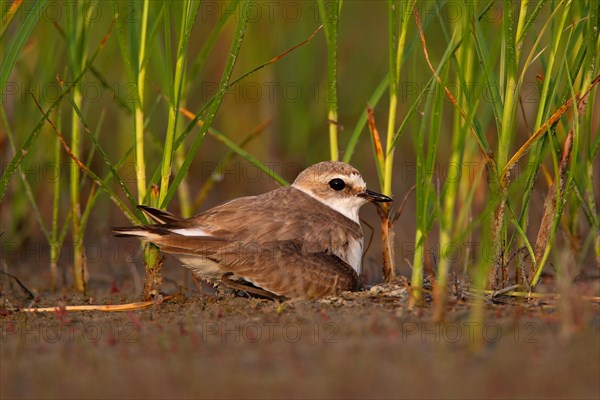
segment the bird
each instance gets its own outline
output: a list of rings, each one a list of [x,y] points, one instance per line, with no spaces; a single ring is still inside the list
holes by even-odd
[[[259,195],[236,198],[186,219],[180,218],[169,212],[141,205],[137,206],[153,220],[155,224],[112,228],[116,236],[135,236],[154,243],[162,252],[174,255],[199,278],[222,284],[231,288],[272,298],[293,299],[315,299],[359,289],[363,248],[363,234],[359,219],[359,209],[367,203],[391,202],[392,198],[368,189],[358,170],[349,164],[337,161],[325,161],[313,165],[300,172],[292,184]]]

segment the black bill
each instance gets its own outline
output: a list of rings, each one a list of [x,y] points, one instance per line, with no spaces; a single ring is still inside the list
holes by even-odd
[[[385,195],[367,189],[359,195],[363,197],[369,201],[374,202],[393,202],[392,198],[389,197]]]

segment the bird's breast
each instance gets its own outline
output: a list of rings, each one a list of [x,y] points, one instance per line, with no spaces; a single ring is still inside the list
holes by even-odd
[[[363,249],[363,242],[362,238],[350,238],[345,246],[340,247],[337,252],[334,249],[334,253],[352,267],[357,273],[359,276],[361,273],[361,269]]]

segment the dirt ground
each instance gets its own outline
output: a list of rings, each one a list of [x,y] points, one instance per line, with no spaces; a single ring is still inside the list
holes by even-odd
[[[593,302],[578,300],[550,304],[540,301],[526,303],[504,298],[486,304],[484,324],[469,320],[469,296],[462,294],[449,305],[448,322],[441,324],[431,323],[431,304],[408,311],[406,286],[400,284],[375,286],[369,290],[316,301],[275,303],[271,301],[234,296],[230,293],[202,294],[199,290],[178,288],[172,298],[145,310],[109,313],[96,311],[25,313],[13,310],[24,297],[16,285],[5,285],[0,312],[0,398],[79,398],[143,399],[190,398],[527,398],[600,399],[600,307]],[[119,304],[137,300],[126,287],[107,284],[91,289],[94,304]],[[88,304],[91,298],[67,293],[62,295],[38,293],[37,307]]]

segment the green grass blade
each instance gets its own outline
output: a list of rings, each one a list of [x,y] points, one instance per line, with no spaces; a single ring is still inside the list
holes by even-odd
[[[10,179],[21,163],[27,156],[46,120],[49,116],[51,112],[62,100],[67,95],[68,95],[74,86],[79,83],[90,67],[104,46],[104,42],[102,42],[89,59],[82,71],[62,92],[53,102],[21,146],[10,162],[9,162],[0,179],[0,202],[6,193]]]
[[[317,2],[325,30],[328,53],[327,62],[328,60],[327,69],[328,113],[330,159],[335,161],[339,159],[338,136],[339,123],[338,118],[338,103],[337,60],[338,34],[338,27],[339,15],[341,8],[341,2],[336,0],[324,1],[326,0],[318,0]]]
[[[80,122],[84,128],[84,131],[88,134],[94,145],[101,155],[110,172],[125,194],[130,204],[135,211],[136,209],[137,202],[125,183],[120,177],[115,167],[111,162],[106,152],[97,140],[96,136],[91,132],[85,119],[79,108],[72,98],[69,95],[68,99],[74,111],[78,117]],[[122,209],[127,206],[123,203],[120,208]],[[141,216],[141,213],[137,214]]]
[[[36,197],[29,182],[25,173],[19,168],[21,175],[21,180],[23,184],[26,195],[30,203],[41,230],[48,243],[51,243],[52,235],[45,222],[36,200]],[[6,132],[11,150],[14,154],[16,151],[15,142],[15,138],[8,122],[3,104],[0,108],[0,118],[2,123],[6,128]]]
[[[359,138],[367,123],[367,112],[366,108],[361,114],[350,137],[350,138],[342,159],[343,162],[349,163],[356,147]],[[366,103],[374,109],[389,86],[389,72],[377,86],[374,92]]]
[[[273,171],[273,169],[267,166],[254,156],[239,146],[234,142],[226,136],[212,128],[210,128],[211,133],[220,141],[224,144],[231,150],[257,167],[266,174],[273,179],[280,185],[284,186],[290,184],[285,179]]]
[[[169,189],[167,194],[159,206],[165,208],[177,191],[177,187],[184,177],[188,170],[194,157],[196,155],[205,135],[213,121],[224,97],[232,73],[247,29],[248,21],[250,17],[249,13],[242,13],[237,25],[236,32],[231,47],[225,68],[219,85],[219,89],[213,100],[208,103],[207,115],[200,130],[196,136],[189,151],[184,161],[174,179]],[[190,125],[196,123],[200,117],[200,113],[191,123],[185,131],[191,130]],[[244,3],[248,6],[252,4],[252,1]]]
[[[175,74],[170,81],[170,101],[168,115],[167,132],[161,166],[161,180],[159,197],[158,202],[162,204],[167,194],[169,185],[169,180],[171,173],[173,153],[175,148],[174,145],[176,134],[177,122],[179,115],[179,108],[183,90],[184,64],[187,57],[187,51],[190,34],[196,19],[198,9],[192,10],[193,4],[190,0],[183,3],[184,11],[182,18],[175,70]],[[170,41],[170,33],[166,38],[166,42]],[[168,32],[168,23],[164,23]],[[168,15],[164,21],[169,20]],[[170,50],[166,53],[170,56]],[[170,70],[170,61],[168,61],[169,67]]]
[[[222,32],[225,25],[229,18],[234,15],[240,0],[233,0],[227,3],[227,7],[223,15],[221,15],[215,27],[211,31],[209,36],[204,43],[198,55],[194,61],[186,79],[189,83],[195,81],[202,68],[204,67],[209,54],[210,54],[216,43],[218,38]]]
[[[0,68],[0,93],[5,93],[5,88],[13,68],[17,61],[25,44],[27,41],[33,29],[36,25],[46,6],[47,2],[43,0],[36,0],[33,5],[28,4],[27,7],[31,7],[26,14],[23,22],[12,40],[7,52],[4,56]]]

